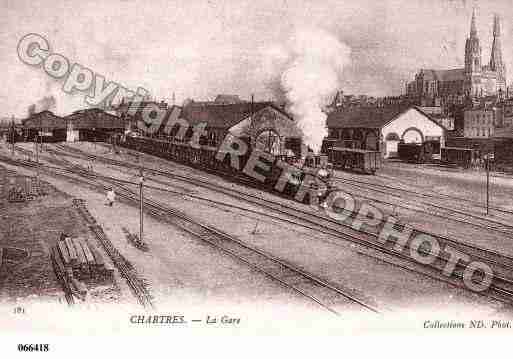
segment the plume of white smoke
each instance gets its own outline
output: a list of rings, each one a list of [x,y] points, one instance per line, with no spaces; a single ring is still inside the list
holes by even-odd
[[[317,29],[302,29],[295,32],[286,50],[287,56],[280,79],[280,85],[286,96],[288,104],[288,110],[294,117],[303,133],[303,140],[314,152],[318,153],[321,147],[322,141],[327,134],[326,122],[327,116],[323,111],[340,87],[343,68],[350,63],[350,48],[325,30]]]
[[[28,116],[30,116],[35,113],[37,113],[48,110],[52,110],[55,108],[56,104],[56,100],[54,96],[52,95],[48,95],[50,96],[45,96],[39,100],[38,100],[36,104],[33,104],[28,107]]]

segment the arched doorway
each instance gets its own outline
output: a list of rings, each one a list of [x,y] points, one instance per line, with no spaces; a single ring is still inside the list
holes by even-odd
[[[270,153],[274,155],[280,155],[282,146],[280,136],[275,131],[271,129],[267,129],[262,131],[256,138],[255,143],[255,147],[259,150]]]
[[[398,134],[394,132],[389,132],[385,137],[385,157],[388,158],[397,156],[397,152],[398,144],[400,140],[400,138]]]
[[[418,128],[414,127],[410,127],[404,131],[402,136],[401,139],[406,143],[423,143],[424,141],[424,137],[422,133]]]

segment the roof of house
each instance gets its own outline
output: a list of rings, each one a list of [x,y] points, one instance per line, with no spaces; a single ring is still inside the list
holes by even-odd
[[[192,102],[183,108],[182,111],[181,118],[187,120],[189,124],[193,126],[200,123],[207,123],[207,127],[221,128],[228,129],[237,124],[252,114],[261,110],[267,107],[271,107],[292,119],[290,115],[286,113],[281,109],[277,107],[270,102],[256,102],[254,103],[246,102],[234,104],[221,105],[217,104],[199,104]]]
[[[0,121],[0,128],[11,128],[12,126],[12,122],[4,121]],[[15,123],[15,127],[16,125],[20,126],[19,125],[18,123]]]
[[[119,128],[124,128],[125,124],[124,120],[117,116],[108,113],[100,109],[94,108],[92,109],[87,109],[76,111],[70,115],[66,116],[65,119],[72,121],[73,125],[75,129],[85,129],[102,128],[106,129]]]
[[[440,70],[426,69],[420,70],[423,72],[425,80],[438,81],[444,82],[447,81],[464,81],[464,68],[459,68],[457,69]]]
[[[363,107],[343,108],[329,114],[327,120],[327,128],[380,128],[401,113],[405,109],[398,107]]]
[[[429,120],[441,127],[445,129],[444,127],[434,120],[431,116],[415,106],[394,106],[390,107],[366,107],[342,109],[329,114],[327,120],[327,128],[381,128],[395,119],[400,115],[411,109],[414,109],[423,115]]]
[[[122,113],[136,114],[139,113],[147,106],[157,107],[158,108],[164,110],[168,108],[168,104],[163,101],[159,102],[155,101],[130,101],[124,102],[124,101],[118,106],[118,110]]]
[[[217,95],[214,101],[214,102],[219,103],[229,104],[233,104],[242,102],[238,95],[220,94],[218,95]]]
[[[52,113],[51,111],[46,110],[41,112],[32,114],[27,118],[22,120],[22,125],[26,128],[39,128],[62,129],[66,129],[66,120],[63,118]]]

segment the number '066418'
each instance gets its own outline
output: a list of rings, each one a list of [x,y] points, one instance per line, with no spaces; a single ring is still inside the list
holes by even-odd
[[[49,350],[49,344],[18,344],[18,351],[23,352],[48,352]]]

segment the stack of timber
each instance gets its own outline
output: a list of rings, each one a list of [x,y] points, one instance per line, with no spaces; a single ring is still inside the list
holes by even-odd
[[[89,212],[85,205],[85,201],[77,199],[72,202],[86,222],[89,224],[89,228],[95,236],[98,242],[103,248],[121,275],[126,281],[129,287],[138,300],[141,305],[148,308],[154,308],[153,299],[154,299],[150,292],[149,283],[143,278],[141,278],[137,271],[132,264],[132,263],[125,258],[112,243],[103,230],[103,228],[98,224],[93,216]]]
[[[84,300],[87,293],[87,288],[86,284],[93,285],[111,283],[113,282],[113,269],[107,267],[101,254],[95,247],[88,244],[87,241],[81,238],[73,238],[61,233],[61,237],[51,251],[51,255],[57,277],[63,285],[65,292],[78,298]]]

